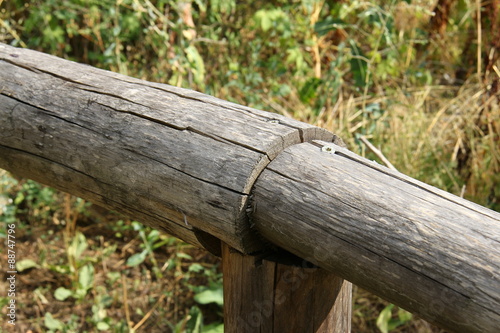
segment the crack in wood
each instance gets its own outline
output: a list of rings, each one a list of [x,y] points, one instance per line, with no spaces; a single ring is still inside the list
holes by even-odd
[[[162,125],[176,130],[183,131],[187,129],[187,127],[183,127],[175,125],[165,121],[149,116],[139,113],[131,111],[125,110],[120,109],[100,102],[94,101],[94,103],[106,108],[112,109],[112,110],[120,113],[127,114],[143,119]]]
[[[232,144],[252,151],[261,154],[266,155],[270,160],[270,158],[267,152],[263,151],[236,141],[232,140],[216,135],[208,134],[199,130],[196,129],[190,126],[189,126],[184,129],[189,131],[205,137],[207,137],[216,141],[228,144]]]
[[[64,81],[84,86],[92,87],[92,85],[91,85],[74,80],[61,75],[59,75],[31,65],[23,65],[21,64],[17,61],[13,61],[6,58],[0,58],[0,61],[3,61],[9,63],[14,66],[19,67],[38,74],[42,73],[48,75],[52,77],[55,77]]]
[[[11,95],[4,94],[3,92],[0,92],[0,95],[4,96],[10,99],[14,100],[20,104],[28,106],[36,109],[50,117],[52,117],[73,125],[84,129],[97,134],[102,135],[102,133],[98,132],[91,128],[87,127],[75,122],[73,122],[57,115],[52,111],[46,109],[42,107],[25,102],[25,101],[15,97]]]
[[[241,192],[220,184],[195,176],[185,171],[167,164],[166,163],[152,157],[127,148],[124,148],[124,150],[146,158],[152,160],[165,166],[176,171],[186,175],[192,178],[203,182],[220,188],[242,196],[246,196],[249,194]]]
[[[183,131],[189,131],[198,134],[216,141],[228,144],[232,144],[258,153],[266,155],[270,160],[271,158],[267,152],[257,149],[249,145],[246,145],[240,142],[228,139],[221,136],[209,134],[202,131],[198,130],[191,126],[183,127],[177,126],[165,121],[139,113],[131,111],[119,109],[113,106],[107,105],[100,102],[94,102],[97,104],[111,109],[117,112],[127,114],[141,118],[161,125],[166,126],[173,129]],[[282,136],[279,137],[283,140]]]
[[[42,71],[33,68],[29,66],[24,66],[14,61],[6,59],[7,58],[0,58],[0,62],[5,62],[15,66],[18,67],[22,68],[31,72],[36,73],[38,74],[42,72]]]
[[[90,89],[80,88],[81,90],[94,93],[98,95],[104,95],[115,98],[119,100],[127,102],[132,104],[137,105],[144,107],[148,109],[152,109],[149,106],[133,101],[122,96],[118,95],[108,92]],[[108,106],[112,108],[114,107]]]
[[[209,104],[220,108],[241,113],[247,116],[251,116],[264,122],[269,122],[270,118],[256,112],[260,110],[252,110],[252,109],[236,105],[232,106],[228,105],[228,102],[222,100],[219,104],[211,99],[216,99],[211,96],[207,97],[201,96],[200,98],[191,96],[159,87],[146,81],[142,82],[134,82],[129,80],[125,80],[112,76],[111,78],[124,82],[144,87],[145,86],[174,95],[181,98]],[[296,144],[305,142],[304,135],[304,130],[300,127],[289,124],[279,120],[278,124],[290,128],[297,130],[300,141]],[[245,146],[246,148],[255,150],[253,147]],[[119,98],[119,96],[108,94],[108,95]],[[240,145],[238,142],[230,141],[231,142]],[[205,135],[205,133],[199,132],[197,133],[200,134]],[[256,150],[257,152],[264,153],[264,152]],[[97,90],[93,92],[99,93]],[[145,105],[141,105],[146,107]],[[282,138],[283,142],[284,138]]]
[[[72,171],[73,172],[84,175],[88,177],[97,182],[99,182],[106,185],[112,185],[107,183],[103,182],[98,179],[79,170],[66,165],[54,160],[52,160],[45,156],[21,149],[0,144],[0,147],[5,149],[10,150],[16,151],[22,154],[26,154],[40,159],[59,166]]]
[[[229,105],[229,102],[222,100],[219,102],[214,101],[215,97],[209,96],[207,97],[198,92],[189,90],[182,88],[177,88],[180,90],[186,90],[186,92],[194,92],[201,95],[200,97],[195,97],[184,94],[171,90],[163,88],[158,86],[154,83],[146,81],[136,82],[129,80],[127,80],[113,76],[109,76],[114,79],[131,84],[137,85],[143,87],[147,87],[174,95],[181,98],[209,104],[216,107],[237,112],[243,114],[247,116],[251,116],[257,119],[264,121],[268,121],[270,118],[256,112],[254,112],[259,110],[254,110],[249,107],[240,106],[236,104],[232,105]]]

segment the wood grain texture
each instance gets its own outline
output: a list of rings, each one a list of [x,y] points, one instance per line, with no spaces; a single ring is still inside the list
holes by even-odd
[[[232,333],[275,333],[290,332],[313,333],[349,333],[351,326],[351,313],[352,285],[346,281],[325,270],[315,267],[303,260],[293,263],[283,263],[246,255],[240,253],[223,244],[222,257],[223,261],[224,287],[224,318],[225,332]]]
[[[340,147],[322,142],[295,145],[288,148],[269,164],[255,184],[253,222],[262,235],[271,242],[424,318],[451,331],[462,332],[497,332],[500,324],[500,214],[444,192],[362,158]]]
[[[246,214],[248,195],[257,176],[273,158],[287,146],[313,139],[334,140],[334,135],[324,130],[277,115],[237,105],[199,93],[162,84],[151,83],[68,61],[41,53],[0,44],[0,167],[21,175],[66,191],[101,205],[121,211],[149,225],[166,231],[195,245],[201,245],[194,231],[198,230],[223,240],[240,251],[251,252],[261,248],[262,244],[250,228]]]
[[[212,249],[219,248],[219,240],[244,253],[250,253],[274,244],[374,293],[451,331],[464,332],[496,332],[500,324],[500,214],[457,197],[375,164],[327,141],[339,142],[334,135],[318,128],[273,114],[241,106],[188,90],[144,81],[78,64],[40,53],[0,44],[0,166],[16,174],[36,180],[121,212],[196,245]],[[279,289],[276,278],[284,275],[277,266],[266,267],[259,275],[265,282],[254,291],[258,297],[265,296],[269,285]],[[322,291],[313,282],[307,294],[286,296],[309,302],[308,296]],[[327,292],[338,291],[339,280],[332,279],[331,289],[321,282]],[[239,273],[242,277],[251,265],[245,264]],[[287,318],[276,318],[275,323],[285,322]],[[302,273],[292,270],[291,277]]]

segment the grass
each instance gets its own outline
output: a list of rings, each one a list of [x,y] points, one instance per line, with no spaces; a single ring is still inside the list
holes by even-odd
[[[494,7],[497,2],[439,1],[439,7],[429,1],[368,1],[334,2],[318,0],[238,3],[234,0],[186,1],[182,7],[175,0],[111,0],[101,1],[61,0],[0,0],[0,41],[41,51],[147,80],[191,88],[228,100],[285,115],[326,128],[341,136],[353,152],[380,161],[360,140],[362,136],[371,141],[398,170],[420,180],[498,211],[500,207],[500,68],[499,60],[500,20]],[[86,202],[27,180],[18,180],[2,172],[0,198],[1,222],[16,223],[17,249],[25,269],[20,275],[18,331],[111,332],[185,332],[216,331],[222,320],[218,291],[222,288],[219,259],[171,237],[156,232],[113,212],[104,211]],[[438,332],[442,331],[355,287],[353,326],[354,332]],[[7,300],[0,297],[1,308]]]
[[[23,180],[19,182],[3,171],[1,177],[4,191],[9,185],[11,193],[17,193],[17,203],[8,203],[3,208],[16,210],[16,238],[17,268],[20,272],[16,300],[18,308],[16,326],[13,331],[2,313],[2,331],[32,332],[94,332],[98,331],[121,332],[185,332],[192,326],[188,321],[196,316],[197,309],[201,309],[206,320],[216,324],[221,321],[221,307],[212,299],[202,298],[205,290],[221,290],[220,262],[217,258],[167,235],[162,235],[115,213],[92,206],[78,198],[60,193],[32,182]],[[43,214],[37,214],[36,209],[51,207]],[[144,258],[136,259],[145,249],[147,254]],[[3,306],[7,299],[3,294],[0,300]],[[2,289],[6,286],[6,281],[1,281]],[[46,191],[44,198],[38,193]],[[1,197],[5,200],[7,192]]]

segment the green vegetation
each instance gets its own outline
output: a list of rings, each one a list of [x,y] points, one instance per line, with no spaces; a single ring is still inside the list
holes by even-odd
[[[500,20],[497,0],[481,2],[458,0],[357,1],[281,0],[238,3],[234,0],[21,0],[0,0],[0,42],[33,49],[144,79],[193,89],[241,104],[279,113],[326,128],[342,136],[352,150],[371,159],[379,160],[361,141],[361,136],[371,141],[397,169],[413,177],[496,210],[500,210]],[[23,272],[18,328],[22,331],[83,332],[109,331],[114,332],[163,332],[167,326],[173,332],[221,332],[221,275],[218,260],[179,241],[111,212],[105,212],[88,203],[27,180],[17,180],[5,173],[0,174],[0,223],[16,223],[19,255],[18,270]],[[440,332],[428,324],[361,290],[356,290],[353,324],[357,332]],[[6,227],[1,227],[0,237],[5,237]]]

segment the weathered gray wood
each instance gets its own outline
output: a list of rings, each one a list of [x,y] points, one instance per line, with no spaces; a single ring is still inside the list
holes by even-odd
[[[259,249],[262,244],[250,229],[246,214],[248,195],[255,179],[268,162],[287,146],[315,138],[329,140],[335,139],[331,133],[281,116],[241,106],[188,90],[144,81],[68,61],[41,53],[0,44],[0,167],[77,195],[98,204],[124,212],[152,226],[166,231],[196,245],[205,242],[198,237],[208,234],[224,241],[240,251],[249,252]]]
[[[267,166],[255,184],[253,222],[261,234],[269,241],[374,293],[451,331],[462,332],[498,332],[500,324],[500,214],[447,193],[371,162],[335,145],[319,142],[295,145],[288,148]]]
[[[29,50],[23,50],[0,44],[0,167],[61,189],[122,212],[192,243],[212,250],[220,247],[219,240],[240,251],[248,253],[275,244],[450,330],[462,332],[495,332],[500,325],[500,214],[381,167],[334,145],[329,149],[321,149],[325,142],[301,143],[315,139],[336,140],[334,135],[320,129],[273,114],[244,107],[191,91],[143,81],[67,61]],[[255,183],[253,206],[248,203]]]
[[[223,244],[222,258],[223,262],[224,302],[224,320],[225,332],[245,333],[276,333],[289,332],[312,333],[349,333],[351,328],[352,284],[325,270],[313,266],[304,260],[291,260],[287,262],[277,262],[273,260],[246,255],[240,253]]]

